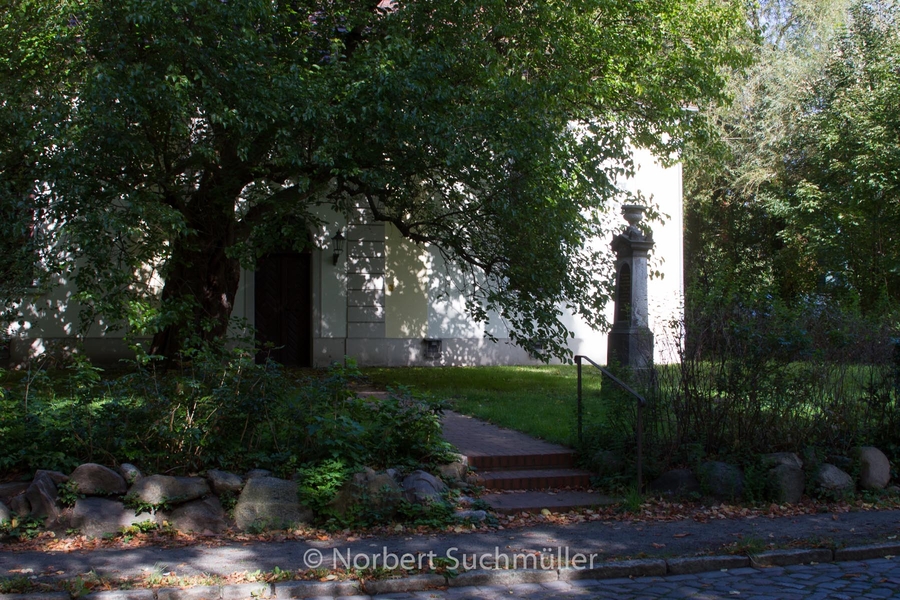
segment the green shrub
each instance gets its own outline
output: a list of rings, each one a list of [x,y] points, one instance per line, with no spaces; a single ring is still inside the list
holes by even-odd
[[[756,456],[781,451],[801,452],[804,447],[813,446],[828,454],[846,455],[854,445],[875,445],[897,459],[896,431],[900,431],[900,367],[895,360],[896,318],[870,318],[816,301],[789,307],[768,297],[745,301],[706,297],[706,304],[695,303],[683,320],[673,324],[673,336],[680,353],[677,365],[660,365],[645,373],[623,374],[647,397],[649,404],[644,411],[644,465],[648,478],[674,466],[696,467],[703,459],[715,458],[741,465],[751,480],[747,493],[754,501],[766,496]],[[590,428],[585,447],[589,452],[601,448],[619,453],[626,462],[634,460],[636,418],[633,401],[616,391],[608,392],[604,381],[604,400],[607,412],[603,423]]]
[[[343,485],[350,477],[351,471],[341,459],[327,459],[317,463],[311,463],[300,468],[297,473],[299,484],[298,492],[301,503],[313,510],[317,514],[327,513],[327,508]]]
[[[351,361],[298,381],[273,362],[258,364],[250,346],[204,343],[184,352],[184,362],[164,366],[153,357],[140,356],[124,374],[104,379],[104,372],[77,355],[62,371],[33,371],[16,379],[6,373],[0,395],[0,470],[49,468],[67,472],[84,461],[112,464],[129,461],[150,472],[194,472],[213,467],[236,471],[262,466],[288,478],[300,466],[336,460],[350,469],[360,464],[376,467],[440,461],[449,449],[440,438],[441,403],[413,397],[406,389],[394,390],[387,399],[358,398],[352,387],[360,375]]]

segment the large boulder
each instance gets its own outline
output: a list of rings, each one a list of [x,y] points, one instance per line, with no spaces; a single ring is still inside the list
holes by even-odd
[[[162,514],[162,519],[168,521],[179,531],[211,534],[220,533],[226,529],[225,512],[218,498],[211,496],[200,500],[195,500],[181,505],[169,513]]]
[[[378,473],[369,468],[364,471],[354,474],[350,481],[346,482],[330,504],[331,510],[336,514],[344,516],[354,507],[362,505],[370,512],[389,518],[395,514],[403,495],[403,489],[389,473]]]
[[[135,465],[128,463],[122,463],[119,467],[119,472],[125,480],[129,487],[144,476]]]
[[[69,477],[63,473],[58,471],[48,470],[37,470],[34,478],[36,479],[43,476],[47,477],[57,486],[68,481]]]
[[[11,510],[0,500],[0,523],[11,520],[12,515]]]
[[[10,499],[9,506],[12,511],[19,516],[27,516],[30,512],[30,507],[28,501],[25,496],[24,492]]]
[[[58,519],[61,512],[57,504],[58,492],[57,485],[51,472],[39,470],[23,496],[27,502],[28,510],[26,514],[35,517],[46,517],[45,525],[48,525]]]
[[[815,481],[817,489],[820,493],[831,496],[842,497],[850,494],[854,491],[855,487],[852,477],[842,470],[832,464],[824,463],[818,469],[815,474]]]
[[[738,467],[719,461],[709,461],[702,464],[698,472],[704,491],[714,498],[721,501],[731,501],[739,499],[743,495],[744,485],[744,480],[742,472]]]
[[[109,496],[125,494],[128,488],[126,481],[123,477],[108,467],[93,463],[79,465],[70,476],[70,482],[75,484],[77,492],[87,496]]]
[[[309,522],[313,516],[312,511],[300,504],[298,497],[298,486],[296,482],[270,477],[255,477],[247,480],[234,509],[234,518],[238,528],[245,531],[260,528],[282,528],[290,525]]]
[[[701,489],[700,482],[690,469],[674,469],[664,473],[650,484],[650,490],[656,493],[668,496],[683,496],[700,493]]]
[[[860,470],[859,484],[861,488],[867,490],[884,489],[890,481],[891,472],[890,463],[886,455],[878,449],[874,447],[869,446],[867,447],[861,447],[856,449],[856,455],[859,462]]]
[[[29,482],[9,482],[5,483],[0,483],[0,501],[7,503],[14,497],[25,492],[29,486]]]
[[[800,501],[804,492],[805,486],[805,475],[802,469],[795,464],[783,463],[768,471],[767,486],[774,500],[779,503],[796,503]]]
[[[439,479],[424,471],[418,470],[405,477],[402,484],[404,498],[411,503],[422,505],[441,501],[441,495],[447,491],[447,486]]]
[[[206,472],[206,478],[215,494],[220,495],[226,492],[236,494],[240,492],[244,484],[244,480],[238,475],[231,473],[214,469],[211,469]]]
[[[438,467],[438,471],[441,478],[448,483],[453,484],[453,483],[464,482],[469,468],[461,462],[450,462],[452,463],[442,465]]]
[[[159,523],[159,516],[148,513],[135,514],[134,510],[126,508],[122,502],[98,497],[88,497],[77,500],[73,509],[70,521],[70,525],[89,537],[101,537],[119,532],[122,528],[148,521]]]
[[[781,465],[785,465],[795,467],[799,469],[803,469],[803,462],[799,456],[795,453],[789,452],[780,452],[762,455],[761,460],[762,464],[768,468],[773,469]]]
[[[206,496],[210,493],[209,487],[204,479],[197,477],[176,477],[161,475],[153,475],[139,480],[129,489],[126,497],[127,501],[153,506],[168,504],[172,506],[180,504]]]

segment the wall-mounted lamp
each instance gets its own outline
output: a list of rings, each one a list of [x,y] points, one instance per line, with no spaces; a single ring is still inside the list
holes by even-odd
[[[345,239],[340,229],[332,238],[333,250],[333,265],[337,265],[338,260],[340,256],[343,251]]]

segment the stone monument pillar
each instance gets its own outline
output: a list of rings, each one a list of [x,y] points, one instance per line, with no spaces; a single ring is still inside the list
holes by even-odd
[[[642,221],[646,207],[637,205],[623,205],[623,215],[628,224],[624,231],[613,239],[611,247],[616,254],[615,316],[608,340],[608,364],[614,361],[634,369],[644,369],[653,365],[653,335],[649,328],[648,307],[648,254],[654,245],[652,234],[646,235],[636,226]]]

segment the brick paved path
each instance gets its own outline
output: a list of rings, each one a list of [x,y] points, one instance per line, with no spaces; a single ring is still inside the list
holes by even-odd
[[[437,591],[375,595],[374,599],[459,600],[494,600],[513,598],[527,600],[580,599],[605,600],[689,598],[707,600],[813,600],[826,599],[843,600],[900,598],[900,558],[895,558],[759,569],[746,568],[687,575],[630,579],[585,580],[569,582],[557,581],[551,583],[459,588]]]
[[[478,465],[480,457],[553,456],[559,456],[565,467],[569,466],[572,453],[571,449],[537,439],[520,432],[501,428],[475,418],[450,411],[445,411],[442,422],[444,437],[481,469],[492,465]],[[496,466],[529,466],[499,464]]]

